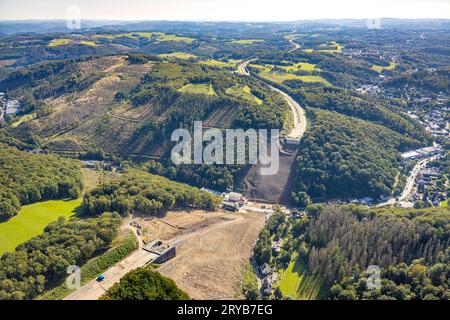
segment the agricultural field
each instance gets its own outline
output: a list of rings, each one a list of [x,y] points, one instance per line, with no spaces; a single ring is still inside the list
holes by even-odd
[[[180,36],[173,34],[168,34],[161,32],[134,32],[132,33],[128,33],[106,34],[98,34],[93,36],[94,39],[106,39],[111,40],[123,38],[133,38],[137,39],[140,38],[153,39],[157,42],[171,41],[188,43],[189,44],[196,40],[196,39],[190,37],[186,37]]]
[[[307,83],[320,83],[326,86],[331,86],[331,84],[327,80],[320,76],[314,76],[316,75],[308,76],[300,76],[295,74],[289,73],[284,73],[271,71],[271,72],[264,71],[259,74],[261,77],[274,82],[278,84],[283,84],[285,81],[290,80],[298,80]]]
[[[48,46],[51,47],[62,45],[69,44],[73,42],[73,40],[71,39],[66,39],[62,38],[64,39],[55,39],[51,40]]]
[[[342,53],[342,48],[343,50],[344,46],[339,44],[335,41],[331,41],[331,42],[324,44],[319,45],[319,47],[318,51],[322,52],[341,53]]]
[[[81,199],[74,200],[52,200],[23,206],[17,216],[12,218],[6,222],[0,223],[0,257],[4,252],[13,251],[17,246],[42,233],[45,227],[52,222],[56,221],[60,217],[64,217],[68,219],[76,214],[77,210],[81,203]]]
[[[48,45],[49,47],[53,47],[70,44],[77,44],[89,46],[97,46],[97,44],[96,43],[92,41],[84,40],[79,41],[71,39],[53,39]]]
[[[264,102],[262,100],[252,94],[249,86],[243,86],[245,87],[237,86],[233,86],[235,87],[228,88],[226,91],[227,94],[232,95],[238,98],[245,99],[249,101],[255,102],[259,105],[260,105]]]
[[[243,39],[239,40],[233,40],[229,43],[236,44],[245,45],[249,45],[257,43],[264,42],[264,40],[260,39]]]
[[[304,62],[300,62],[288,66],[280,65],[267,64],[261,65],[252,64],[251,67],[257,70],[257,71],[261,77],[270,81],[274,82],[278,84],[282,84],[288,80],[298,80],[305,83],[318,83],[322,84],[326,86],[332,86],[332,84],[324,78],[319,75],[315,74],[311,75],[301,75],[294,73],[301,71],[310,73],[311,72],[316,72],[316,73],[321,71],[315,64]]]
[[[335,41],[331,41],[326,43],[321,44],[316,47],[303,49],[302,51],[308,53],[318,52],[327,53],[342,53],[344,46],[340,44]]]
[[[299,259],[295,258],[290,262],[288,267],[281,276],[278,284],[284,296],[287,296],[297,300],[311,300],[320,299],[321,295],[322,285],[320,277],[317,275],[311,275],[304,264]]]
[[[389,64],[389,66],[386,66],[374,65],[370,68],[374,71],[378,73],[382,73],[384,70],[391,71],[395,69],[397,64],[395,62],[391,61]]]
[[[162,54],[158,55],[163,58],[170,58],[181,59],[185,59],[185,60],[198,58],[197,56],[184,52],[172,52],[174,53]]]
[[[189,83],[178,90],[184,93],[199,94],[203,94],[211,96],[215,95],[214,89],[212,85],[213,84],[197,84]]]
[[[315,71],[320,72],[321,70],[314,64],[309,63],[305,62],[300,62],[290,66],[279,66],[279,68],[283,69],[289,72],[295,72],[300,71],[311,72]]]
[[[231,59],[227,61],[223,61],[212,59],[208,59],[210,60],[207,60],[199,62],[201,64],[213,67],[222,68],[232,68],[234,69],[241,60],[235,60]]]

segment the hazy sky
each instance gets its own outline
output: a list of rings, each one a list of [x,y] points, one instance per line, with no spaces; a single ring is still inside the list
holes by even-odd
[[[43,19],[64,19],[68,17],[67,8],[74,5],[79,6],[81,13],[81,19],[124,20],[194,20],[273,21],[288,21],[304,19],[331,18],[373,18],[386,17],[409,18],[450,18],[450,0],[0,0],[0,20]]]

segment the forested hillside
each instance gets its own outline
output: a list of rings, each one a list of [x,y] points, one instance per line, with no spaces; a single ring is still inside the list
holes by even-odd
[[[450,287],[449,283],[450,275],[450,250],[448,249],[439,253],[434,263],[428,264],[424,263],[424,259],[416,259],[410,264],[402,263],[383,268],[381,274],[381,288],[378,290],[372,290],[367,287],[367,280],[371,275],[356,268],[349,277],[345,277],[341,282],[332,286],[330,290],[330,298],[338,300],[358,300],[362,299],[379,300],[450,300]]]
[[[296,99],[307,106],[334,111],[349,116],[354,117],[384,126],[407,137],[413,138],[424,143],[431,143],[431,137],[424,131],[422,126],[416,121],[406,116],[402,115],[402,109],[398,106],[381,99],[353,94],[343,89],[333,88],[311,88],[302,88],[295,91],[294,95]]]
[[[158,215],[172,208],[192,208],[213,209],[217,208],[220,200],[216,196],[181,183],[174,182],[162,177],[135,170],[131,170],[130,172],[110,183],[101,186],[85,194],[82,205],[83,211],[87,214],[94,215],[109,211],[116,211],[123,215],[126,215],[132,212],[137,212],[149,215]]]
[[[190,298],[187,294],[177,287],[174,281],[168,278],[163,276],[157,272],[152,271],[148,268],[139,268],[127,274],[117,283],[108,290],[100,299],[103,300],[187,300]]]
[[[428,264],[435,262],[439,254],[448,248],[450,243],[450,212],[444,209],[432,211],[408,209],[390,213],[379,212],[374,210],[336,208],[330,207],[324,209],[310,222],[306,236],[310,251],[308,257],[308,264],[311,271],[321,273],[330,284],[336,281],[340,281],[346,276],[350,275],[354,267],[366,268],[370,265],[377,265],[383,268],[403,262],[409,264],[416,259],[423,259],[423,263]]]
[[[297,184],[294,190],[307,192],[311,196],[316,198],[327,197],[349,197],[368,196],[377,197],[390,194],[398,172],[398,163],[399,151],[420,147],[421,143],[416,140],[397,133],[380,125],[373,124],[357,118],[345,116],[336,112],[308,109],[308,117],[312,123],[301,143],[297,161]]]
[[[105,151],[116,155],[139,154],[166,156],[171,145],[170,138],[173,130],[182,126],[191,130],[195,120],[203,121],[205,126],[224,128],[283,128],[289,108],[281,97],[262,84],[250,78],[234,77],[230,70],[191,61],[164,61],[159,57],[148,55],[130,55],[124,56],[112,56],[97,58],[82,58],[76,60],[42,63],[11,73],[0,82],[0,86],[8,89],[9,95],[19,99],[21,103],[18,115],[12,120],[13,126],[6,128],[10,134],[27,142],[32,135],[36,143],[45,140],[42,146],[51,150],[62,150],[81,153],[101,146]],[[32,119],[21,122],[20,117],[25,115]]]
[[[447,300],[449,296],[449,282],[450,277],[448,265],[450,238],[450,211],[445,208],[411,209],[389,208],[369,208],[361,206],[331,206],[311,205],[306,210],[307,215],[290,219],[280,212],[270,217],[254,249],[254,259],[260,264],[267,263],[283,272],[282,280],[277,284],[285,291],[287,286],[294,289],[284,293],[298,295],[305,291],[319,293],[321,298],[332,299],[396,299],[400,300],[413,299],[440,299]],[[370,275],[366,270],[370,265],[379,267],[381,271],[381,286],[376,289],[369,289],[366,281]],[[280,252],[272,250],[275,241],[282,243]],[[288,266],[296,266],[295,273],[286,278],[286,273],[291,272]]]
[[[4,254],[0,259],[0,300],[13,300],[32,299],[46,290],[59,284],[67,275],[67,268],[71,265],[81,265],[108,248],[112,241],[116,237],[121,221],[120,216],[116,214],[105,214],[100,217],[89,219],[74,219],[67,221],[61,219],[47,227],[42,235],[34,238],[16,248],[15,252]]]
[[[3,146],[0,150],[0,220],[8,219],[17,214],[21,206],[27,204],[50,199],[69,198],[74,199],[79,197],[83,188],[81,178],[80,165],[78,161],[51,155],[38,155],[17,150],[16,148]]]

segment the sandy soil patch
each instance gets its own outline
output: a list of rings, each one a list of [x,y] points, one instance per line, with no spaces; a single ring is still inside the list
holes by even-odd
[[[194,212],[171,212],[163,219],[137,219],[142,226],[145,236],[159,238],[177,245],[177,257],[162,265],[159,270],[162,274],[171,278],[194,299],[231,299],[239,297],[238,290],[243,266],[250,257],[255,242],[264,224],[264,216],[256,213],[234,214],[219,212],[192,211]]]

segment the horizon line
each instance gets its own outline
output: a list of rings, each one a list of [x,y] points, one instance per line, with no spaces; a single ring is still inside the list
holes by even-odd
[[[386,17],[347,18],[304,18],[296,20],[225,20],[227,19],[222,20],[216,19],[218,20],[186,19],[133,19],[129,20],[125,19],[95,19],[97,18],[89,19],[80,19],[80,21],[88,21],[111,22],[206,22],[213,23],[211,22],[242,23],[290,23],[306,21],[340,21],[351,20],[360,21],[372,19],[384,19],[412,21],[435,20],[446,20],[450,21],[450,18],[435,18],[437,17],[429,18],[410,18],[390,17],[386,16]],[[67,21],[67,18],[50,18],[46,19],[0,19],[0,22],[52,22]]]

